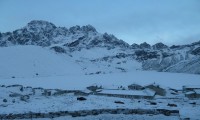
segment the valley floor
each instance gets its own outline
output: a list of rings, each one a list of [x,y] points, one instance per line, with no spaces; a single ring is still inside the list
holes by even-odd
[[[107,74],[102,74],[86,75],[82,74],[52,75],[42,75],[26,77],[18,77],[12,78],[12,76],[8,77],[2,77],[2,79],[0,75],[0,84],[5,85],[9,85],[18,84],[26,86],[36,87],[40,87],[48,89],[56,89],[79,90],[83,90],[87,88],[88,86],[96,84],[97,85],[101,85],[105,88],[116,88],[120,86],[127,86],[134,83],[141,85],[146,85],[154,83],[158,84],[164,87],[167,87],[177,89],[181,89],[185,85],[200,85],[200,75],[189,74],[177,73],[157,72],[151,71],[131,71],[129,72],[122,72]]]
[[[82,110],[107,109],[136,109],[155,110],[159,109],[172,110],[179,110],[179,115],[167,114],[145,114],[137,115],[139,114],[129,115],[131,114],[125,115],[120,113],[115,115],[107,114],[101,114],[93,116],[89,115],[85,117],[73,117],[69,116],[57,117],[53,119],[71,119],[75,120],[94,119],[159,119],[178,119],[182,118],[199,119],[200,117],[199,110],[200,112],[200,99],[187,99],[182,91],[172,94],[174,92],[169,89],[182,90],[183,85],[200,85],[200,76],[198,75],[185,74],[165,73],[152,72],[134,71],[135,72],[122,73],[118,73],[97,75],[59,76],[40,76],[32,78],[14,78],[6,79],[0,78],[0,115],[16,114],[33,113],[46,113],[62,111],[78,111]],[[150,84],[155,83],[162,87],[166,89],[167,93],[166,96],[162,96],[156,95],[154,99],[132,99],[128,98],[112,97],[104,96],[93,94],[84,95],[76,94],[76,89],[85,93],[90,93],[86,88],[93,85],[100,86],[104,89],[117,89],[122,88],[128,90],[127,86],[134,83],[144,86]],[[47,90],[52,92],[50,95],[46,95],[43,93]],[[76,98],[83,96],[86,100],[81,101]],[[71,92],[66,92],[62,93],[62,90],[71,90]],[[49,118],[38,118],[38,120],[46,120]],[[55,94],[59,92],[59,94]]]

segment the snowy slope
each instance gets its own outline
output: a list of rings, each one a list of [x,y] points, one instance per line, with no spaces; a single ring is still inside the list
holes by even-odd
[[[3,78],[9,78],[13,77],[17,78],[30,77],[39,77],[48,76],[65,75],[69,75],[78,73],[78,74],[82,73],[80,66],[72,61],[70,57],[68,56],[63,56],[59,54],[57,54],[47,49],[41,47],[33,46],[12,46],[14,47],[10,47],[0,48],[0,54],[1,58],[0,63],[0,77]]]

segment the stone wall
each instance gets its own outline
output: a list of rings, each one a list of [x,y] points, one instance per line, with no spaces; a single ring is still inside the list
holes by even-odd
[[[0,114],[0,119],[24,119],[41,118],[54,118],[63,116],[67,116],[78,117],[91,115],[108,114],[137,114],[141,115],[148,114],[155,115],[162,114],[166,116],[179,116],[179,112],[178,110],[174,110],[158,109],[92,109],[94,110],[89,110],[71,111],[60,111],[56,112],[42,113],[35,113],[31,112],[22,114]]]

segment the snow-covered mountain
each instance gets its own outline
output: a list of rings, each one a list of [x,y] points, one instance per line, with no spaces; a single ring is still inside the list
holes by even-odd
[[[137,44],[130,45],[122,40],[120,40],[113,35],[106,33],[98,33],[94,27],[90,25],[79,27],[81,26],[75,26],[70,28],[58,27],[51,23],[46,21],[33,20],[24,27],[16,30],[12,32],[0,33],[0,57],[4,59],[0,59],[0,74],[3,75],[10,72],[10,76],[26,76],[24,73],[32,75],[39,74],[50,75],[54,74],[61,75],[66,73],[81,72],[88,75],[95,74],[103,74],[115,72],[122,72],[138,70],[152,70],[168,72],[174,72],[189,73],[200,74],[200,41],[187,45],[173,46],[169,47],[162,43],[158,43],[152,46],[147,43]],[[49,69],[53,69],[48,73]],[[19,72],[14,72],[15,70]]]

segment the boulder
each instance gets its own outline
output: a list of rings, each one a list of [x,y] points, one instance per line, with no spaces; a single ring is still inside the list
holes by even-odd
[[[30,98],[30,96],[28,95],[22,95],[20,98],[21,101],[23,101],[27,102]]]
[[[77,97],[77,100],[82,101],[88,100],[86,98],[82,97]]]
[[[120,104],[124,104],[124,102],[120,101],[116,101],[113,103]]]

